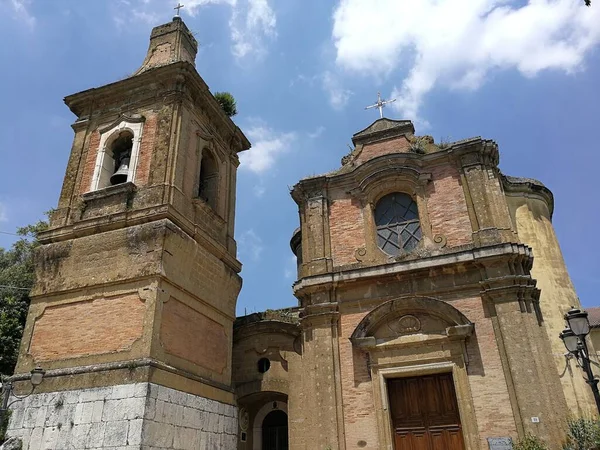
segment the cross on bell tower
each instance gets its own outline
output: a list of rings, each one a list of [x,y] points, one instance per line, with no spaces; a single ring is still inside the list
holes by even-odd
[[[177,6],[172,9],[175,9],[177,11],[175,17],[180,17],[180,9],[184,7],[185,6],[178,2]]]

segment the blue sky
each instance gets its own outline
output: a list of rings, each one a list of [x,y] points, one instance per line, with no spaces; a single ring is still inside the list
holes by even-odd
[[[338,168],[353,135],[379,117],[377,111],[363,109],[376,100],[377,90],[385,97],[399,99],[385,113],[390,118],[415,120],[417,132],[452,141],[478,135],[498,141],[501,153],[501,169],[506,174],[541,179],[555,194],[554,224],[573,281],[584,306],[598,305],[600,262],[598,179],[600,140],[600,1],[587,9],[580,0],[187,0],[181,14],[201,45],[196,68],[213,91],[229,91],[237,98],[239,115],[234,118],[253,143],[239,170],[236,232],[244,282],[237,313],[296,305],[291,289],[295,264],[288,242],[298,222],[297,209],[287,190],[301,178]],[[165,0],[0,0],[0,153],[0,232],[11,232],[42,217],[42,213],[56,205],[73,136],[70,125],[75,118],[61,100],[66,95],[121,79],[139,68],[145,54],[151,28],[172,19],[174,2]],[[15,237],[0,233],[0,246],[9,247]]]

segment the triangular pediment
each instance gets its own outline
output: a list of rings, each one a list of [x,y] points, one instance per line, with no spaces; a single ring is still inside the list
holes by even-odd
[[[381,118],[372,123],[370,126],[354,134],[352,140],[354,145],[363,144],[377,140],[390,138],[408,134],[414,134],[415,128],[410,120],[394,120],[385,118]]]

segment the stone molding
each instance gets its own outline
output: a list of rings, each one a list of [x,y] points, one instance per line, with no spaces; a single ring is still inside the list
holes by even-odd
[[[70,377],[78,375],[113,371],[125,369],[133,370],[133,369],[149,367],[161,370],[193,380],[216,388],[228,392],[233,392],[233,389],[229,386],[197,375],[161,362],[152,358],[142,358],[137,360],[122,361],[66,368],[52,369],[46,371],[44,378],[48,379],[62,377]],[[9,381],[16,382],[28,381],[31,377],[31,373],[27,372],[14,375],[8,378]]]
[[[552,191],[539,181],[534,179],[515,177],[505,175],[501,175],[502,184],[506,196],[519,196],[536,198],[545,202],[548,208],[551,220],[554,210],[554,197]]]
[[[384,322],[391,317],[399,315],[402,313],[411,314],[418,312],[440,318],[450,325],[446,330],[448,336],[459,337],[469,337],[473,330],[474,325],[465,315],[448,303],[444,302],[432,297],[418,296],[406,296],[385,302],[368,313],[357,326],[350,337],[353,344],[363,347],[373,342],[374,338],[370,338],[372,332],[378,328]]]
[[[249,149],[251,145],[248,139],[239,128],[223,111],[219,104],[211,93],[208,86],[190,62],[180,61],[164,66],[158,67],[128,78],[96,88],[90,89],[65,97],[64,101],[79,120],[86,119],[92,105],[102,100],[104,104],[121,107],[124,98],[129,98],[132,92],[139,90],[138,97],[148,96],[135,104],[136,108],[143,102],[155,104],[157,96],[174,96],[182,100],[187,97],[193,104],[207,111],[212,123],[227,144],[232,142],[240,146],[233,150],[237,152]],[[135,109],[132,104],[130,109]]]
[[[492,246],[483,247],[432,256],[426,258],[407,261],[402,261],[370,267],[342,269],[333,273],[320,274],[301,278],[293,285],[294,293],[297,297],[302,295],[306,291],[317,289],[325,289],[329,286],[339,286],[340,284],[366,278],[398,275],[413,271],[434,268],[462,263],[482,262],[498,258],[513,258],[520,256],[527,261],[532,261],[533,256],[531,248],[523,244],[511,243],[505,243]]]
[[[271,320],[266,320],[262,321],[249,323],[234,327],[234,332],[233,339],[234,343],[252,336],[259,334],[286,334],[295,338],[301,335],[301,331],[298,325],[296,324],[286,322]]]

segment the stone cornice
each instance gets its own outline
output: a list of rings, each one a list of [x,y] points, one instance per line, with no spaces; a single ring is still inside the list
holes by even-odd
[[[441,164],[447,164],[454,159],[459,167],[467,168],[477,165],[482,165],[488,168],[497,169],[499,161],[499,154],[497,145],[494,141],[482,139],[478,137],[454,143],[445,148],[432,153],[422,154],[411,152],[401,152],[387,154],[370,159],[357,166],[350,164],[344,165],[340,169],[321,175],[302,179],[293,187],[291,194],[295,201],[300,205],[306,197],[305,192],[314,190],[311,186],[318,185],[333,188],[348,186],[361,186],[361,190],[373,180],[389,175],[395,176],[399,174],[410,177],[419,182],[427,181],[429,168]]]
[[[82,237],[126,227],[138,225],[144,223],[166,220],[181,228],[185,234],[199,243],[221,260],[230,268],[238,274],[241,270],[241,264],[236,257],[231,255],[222,244],[218,243],[199,227],[194,227],[192,223],[167,204],[148,208],[122,212],[101,217],[79,221],[75,224],[47,230],[39,234],[39,239],[42,244],[59,242]]]
[[[318,289],[326,289],[330,286],[338,286],[344,283],[375,277],[390,277],[415,271],[457,264],[481,262],[501,258],[511,258],[520,257],[532,261],[533,255],[531,248],[523,244],[511,243],[506,243],[498,245],[483,247],[439,255],[408,261],[404,261],[382,265],[360,268],[343,269],[337,272],[316,275],[302,278],[293,285],[294,294],[299,297],[304,291]]]
[[[90,89],[65,97],[64,101],[74,114],[80,119],[84,118],[93,109],[95,104],[101,100],[111,104],[122,105],[124,98],[130,97],[132,91],[137,89],[147,91],[155,100],[170,94],[182,95],[186,90],[201,103],[222,134],[226,142],[232,145],[237,152],[249,149],[251,145],[247,138],[239,128],[223,111],[219,104],[210,92],[209,88],[190,62],[182,61],[148,70],[138,75],[99,87]],[[156,83],[161,83],[164,87],[163,92],[156,92]]]
[[[234,334],[233,338],[234,342],[259,334],[287,334],[294,338],[295,338],[301,334],[300,327],[296,324],[286,322],[271,320],[265,320],[263,321],[249,323],[234,327]]]
[[[53,369],[47,370],[44,375],[44,379],[59,377],[72,377],[77,375],[127,369],[130,370],[147,367],[172,373],[229,392],[234,392],[232,387],[200,376],[184,370],[169,365],[152,358],[142,358],[133,360],[105,363],[92,365]],[[8,378],[8,381],[16,382],[27,381],[31,380],[31,373],[27,372],[14,375]]]
[[[514,196],[531,197],[539,199],[545,202],[548,207],[550,218],[552,218],[554,207],[554,197],[551,191],[544,184],[537,180],[533,179],[507,176],[502,173],[502,182],[505,193],[508,196]]]

